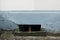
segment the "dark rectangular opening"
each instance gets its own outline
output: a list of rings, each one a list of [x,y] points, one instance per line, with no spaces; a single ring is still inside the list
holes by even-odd
[[[34,25],[32,26],[31,27],[31,31],[40,31],[41,27],[40,29],[40,25]]]
[[[30,25],[26,24],[20,25],[22,24],[18,25],[19,26],[19,30],[24,32],[35,31],[40,31],[41,29],[41,25],[35,24],[28,24]]]

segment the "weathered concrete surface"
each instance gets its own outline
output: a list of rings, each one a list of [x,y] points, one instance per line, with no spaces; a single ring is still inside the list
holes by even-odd
[[[35,37],[36,36],[16,36],[14,37],[12,38],[14,39],[12,39],[11,38],[7,40],[11,40],[60,40],[60,37],[56,37],[50,36],[43,37],[39,36]],[[1,38],[1,40],[2,40],[2,39]],[[5,39],[4,38],[4,40],[5,40]]]
[[[26,40],[60,40],[60,37],[54,37],[50,36],[44,37],[37,37],[31,36],[27,36],[25,37],[16,37],[17,39]]]

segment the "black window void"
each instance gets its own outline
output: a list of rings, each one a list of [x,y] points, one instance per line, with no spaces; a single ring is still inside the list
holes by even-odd
[[[41,29],[41,25],[32,25],[34,24],[30,25],[25,24],[27,25],[22,24],[24,25],[17,25],[19,26],[19,30],[25,32],[25,31],[29,31],[29,27],[31,31],[40,31]]]

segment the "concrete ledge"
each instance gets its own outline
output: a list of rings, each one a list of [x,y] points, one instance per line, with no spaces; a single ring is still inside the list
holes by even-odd
[[[46,32],[23,32],[19,33],[14,33],[15,36],[46,36],[47,35]]]

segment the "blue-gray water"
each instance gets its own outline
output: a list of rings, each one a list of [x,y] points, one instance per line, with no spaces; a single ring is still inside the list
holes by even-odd
[[[13,12],[9,11],[11,12],[0,12],[0,15],[4,16],[2,17],[4,18],[12,21],[16,23],[17,24],[41,24],[42,26],[43,27],[47,29],[58,30],[60,30],[60,11],[54,12],[56,11],[52,12],[51,11],[49,12],[47,11],[42,13],[40,12],[22,12],[24,11],[20,12],[19,11],[17,12]],[[1,16],[0,19],[2,19]],[[2,13],[4,14],[1,14]],[[35,14],[36,13],[38,14]]]

